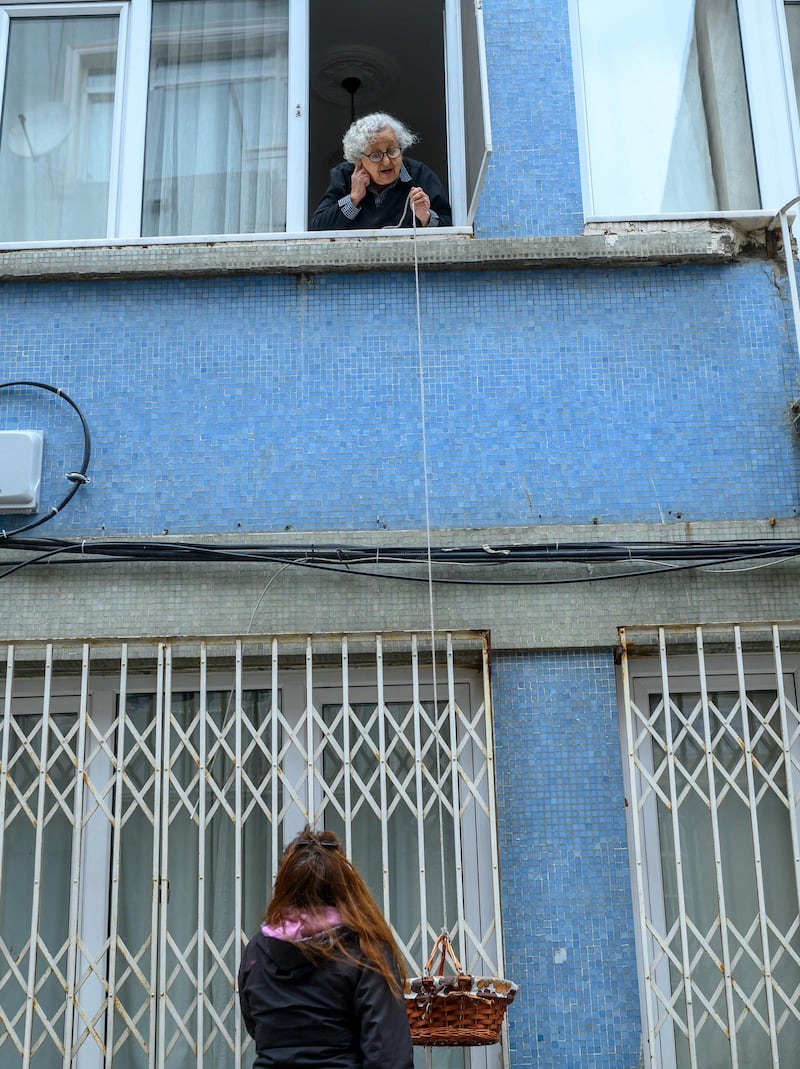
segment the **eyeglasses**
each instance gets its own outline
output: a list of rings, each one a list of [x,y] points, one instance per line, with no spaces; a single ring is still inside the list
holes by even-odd
[[[397,146],[395,146],[383,151],[375,151],[368,153],[363,153],[361,154],[374,163],[381,163],[385,155],[391,160],[398,158],[401,154],[402,150]]]

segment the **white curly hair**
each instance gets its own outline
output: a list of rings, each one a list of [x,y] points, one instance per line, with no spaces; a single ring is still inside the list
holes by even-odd
[[[376,112],[364,116],[353,122],[344,135],[342,140],[344,159],[355,165],[381,131],[390,128],[394,133],[398,144],[403,152],[419,139],[401,122],[387,113]]]

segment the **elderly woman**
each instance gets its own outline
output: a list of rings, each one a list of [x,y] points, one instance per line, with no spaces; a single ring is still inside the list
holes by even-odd
[[[343,137],[344,162],[331,171],[330,184],[314,213],[311,230],[374,229],[416,225],[430,227],[452,225],[451,208],[438,176],[423,163],[404,157],[404,151],[418,140],[401,122],[386,113],[372,113],[354,121]]]

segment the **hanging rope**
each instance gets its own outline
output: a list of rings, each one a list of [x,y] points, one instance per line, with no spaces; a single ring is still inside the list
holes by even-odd
[[[433,719],[435,739],[440,859],[442,901],[443,931],[449,931],[447,909],[444,846],[444,826],[441,791],[441,741],[438,726],[439,712],[435,638],[434,586],[432,572],[432,558],[426,414],[425,367],[422,339],[419,270],[417,243],[417,219],[412,207],[412,241],[414,260],[415,302],[419,382],[425,516],[426,556],[427,562],[429,617],[431,648],[433,699],[434,708]],[[455,812],[456,798],[452,802]],[[418,799],[418,804],[422,806],[422,799]]]
[[[415,296],[420,404],[430,627],[436,758],[443,927],[424,966],[422,976],[410,979],[410,992],[404,997],[414,1045],[425,1047],[426,1066],[431,1069],[434,1045],[458,1047],[495,1044],[502,1041],[502,1021],[508,1006],[515,997],[517,985],[502,978],[480,980],[481,990],[476,989],[476,979],[464,971],[449,942],[444,854],[444,826],[441,784],[441,750],[438,726],[438,703],[432,563],[426,414],[425,365],[422,340],[419,273],[417,246],[417,221],[413,215],[413,240]],[[454,963],[456,977],[444,977],[445,956],[449,953]],[[440,975],[435,977],[431,973],[434,956],[441,947]],[[453,785],[453,820],[457,819],[457,787]],[[455,732],[450,742],[452,760],[456,744]],[[427,932],[422,932],[423,946]]]

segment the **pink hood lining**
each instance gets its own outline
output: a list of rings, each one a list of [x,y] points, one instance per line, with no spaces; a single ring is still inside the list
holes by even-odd
[[[333,907],[329,907],[324,910],[314,913],[287,914],[279,925],[273,926],[265,924],[260,929],[265,936],[288,941],[301,941],[309,938],[323,930],[335,927],[342,924],[342,919],[340,911]]]

